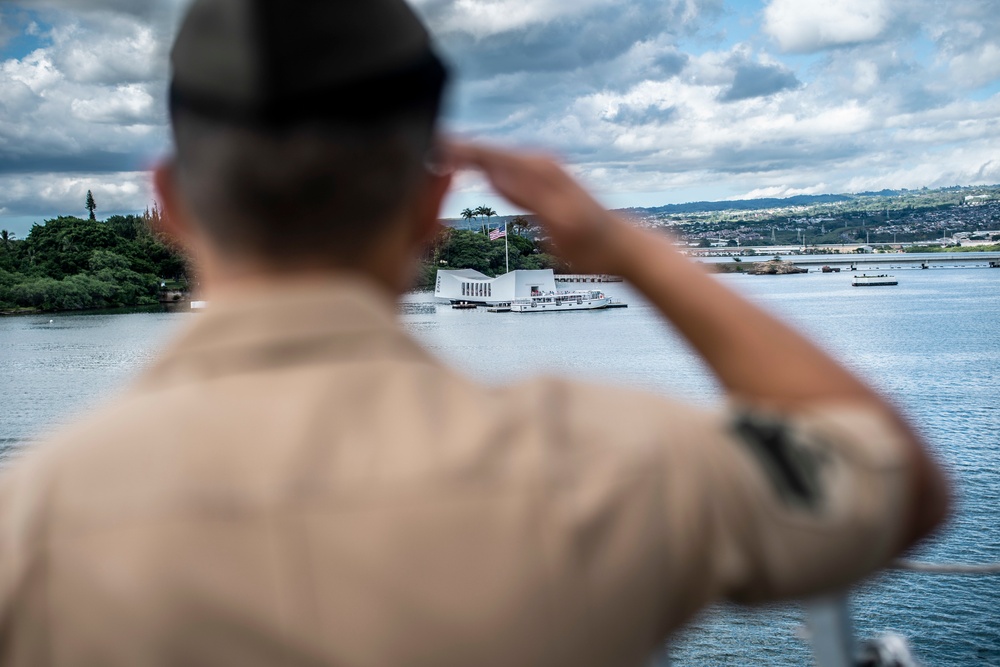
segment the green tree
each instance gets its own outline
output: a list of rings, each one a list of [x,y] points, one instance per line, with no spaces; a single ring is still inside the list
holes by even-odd
[[[115,234],[125,239],[132,241],[142,237],[146,231],[143,220],[140,216],[132,215],[113,215],[106,218],[104,224],[110,228]]]
[[[517,236],[523,236],[526,231],[530,228],[530,223],[524,216],[518,215],[512,219],[509,226],[513,227]]]
[[[86,200],[86,207],[89,213],[89,220],[96,220],[95,212],[96,210],[96,203],[91,190],[88,190]]]
[[[497,212],[493,209],[487,206],[480,206],[475,210],[475,214],[485,216],[487,220],[483,232],[484,234],[488,234],[490,219],[492,216],[497,215]]]
[[[13,271],[17,268],[19,261],[18,243],[15,235],[7,230],[0,230],[0,270],[8,271]]]
[[[24,242],[25,250],[33,259],[33,269],[29,271],[22,260],[22,269],[33,275],[46,275],[57,280],[88,270],[91,253],[97,249],[115,250],[123,241],[103,223],[72,217],[61,217],[47,221],[42,225],[34,224]]]
[[[461,211],[461,217],[467,221],[467,223],[471,223],[471,220],[477,217],[477,212],[467,207]]]
[[[57,310],[145,305],[156,305],[160,281],[168,281],[181,286],[188,285],[185,259],[151,231],[146,218],[159,217],[156,206],[153,212],[141,216],[111,216],[107,222],[69,217],[61,217],[34,225],[26,239],[16,241],[8,231],[6,248],[0,233],[0,303],[4,308],[22,307]]]
[[[506,257],[503,243],[489,243],[488,237],[477,231],[446,228],[436,237],[424,256],[420,276],[420,286],[433,287],[437,270],[442,268],[453,269],[474,269],[492,277],[506,271],[505,263]],[[552,269],[560,273],[570,272],[568,267],[555,257],[541,251],[537,243],[530,238],[513,235],[509,238],[511,269]]]
[[[486,238],[480,233],[470,230],[452,230],[446,243],[439,250],[439,261],[445,261],[447,267],[455,269],[470,268],[485,273],[489,273],[489,245]]]

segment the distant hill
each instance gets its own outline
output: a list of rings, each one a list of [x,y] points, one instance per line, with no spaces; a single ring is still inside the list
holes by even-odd
[[[930,189],[887,189],[846,194],[797,195],[785,198],[766,198],[714,201],[700,201],[651,207],[631,207],[614,209],[625,214],[632,213],[641,218],[665,215],[694,215],[700,218],[697,214],[734,212],[844,204],[837,208],[840,214],[852,211],[870,211],[874,209],[905,210],[948,207],[962,204],[966,195],[987,196],[991,200],[1000,200],[1000,185],[983,185],[979,186],[953,186]],[[458,229],[480,229],[484,223],[483,217],[469,221],[458,217],[442,220],[445,225]],[[515,215],[498,215],[491,218],[490,227],[495,228],[513,220]],[[533,215],[524,215],[531,224],[536,223]]]
[[[786,198],[766,198],[743,200],[709,201],[703,201],[644,208],[640,209],[636,207],[622,210],[642,210],[653,214],[666,213],[687,213],[712,212],[734,210],[755,210],[794,206],[804,206],[818,204],[845,202],[855,198],[849,195],[830,195],[798,195]],[[886,196],[890,196],[889,191],[883,191]],[[865,193],[882,195],[884,193]]]
[[[840,212],[846,212],[854,209],[867,211],[884,206],[893,210],[908,209],[937,208],[962,204],[968,196],[985,197],[992,200],[1000,199],[1000,185],[983,185],[979,186],[955,186],[930,189],[887,189],[849,194],[800,195],[784,198],[767,198],[715,201],[701,201],[652,207],[632,207],[617,210],[651,216],[674,215],[691,215],[821,206],[830,205],[840,205]],[[879,200],[893,200],[884,203]]]
[[[441,223],[451,228],[463,230],[479,230],[487,222],[485,218],[480,217],[472,220],[466,220],[462,218],[444,218],[440,220]],[[509,223],[518,217],[523,217],[530,222],[534,222],[535,216],[530,214],[522,216],[512,215],[493,215],[489,221],[489,228],[494,229],[503,227],[504,223]]]

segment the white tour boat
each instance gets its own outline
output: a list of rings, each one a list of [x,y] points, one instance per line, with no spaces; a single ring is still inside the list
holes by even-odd
[[[864,275],[855,276],[852,281],[852,286],[891,286],[898,285],[898,281],[894,276],[883,274],[874,276]]]
[[[510,304],[510,312],[556,312],[578,310],[590,310],[607,308],[612,300],[599,290],[580,290],[578,291],[555,291],[512,300]]]

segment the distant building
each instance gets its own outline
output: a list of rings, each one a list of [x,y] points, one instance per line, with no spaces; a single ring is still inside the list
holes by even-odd
[[[490,304],[509,302],[516,298],[523,298],[556,291],[554,273],[551,269],[539,270],[516,270],[494,278],[472,269],[438,270],[435,285],[435,298],[455,302],[463,302]]]

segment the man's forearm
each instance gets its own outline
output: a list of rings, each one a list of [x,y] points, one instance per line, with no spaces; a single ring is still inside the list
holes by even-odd
[[[553,160],[544,155],[503,150],[454,141],[447,145],[450,156],[457,166],[481,169],[499,192],[517,206],[536,213],[561,254],[582,271],[620,273],[637,287],[666,316],[708,364],[730,394],[746,402],[789,411],[820,402],[862,402],[879,410],[896,422],[907,437],[912,473],[910,541],[923,536],[939,522],[948,508],[947,484],[918,438],[888,403],[807,339],[706,274],[704,270],[674,251],[664,236],[635,228],[607,211]]]
[[[676,252],[664,237],[632,227],[623,226],[616,230],[613,253],[618,258],[616,270],[639,289],[683,335],[710,367],[728,392],[740,400],[781,410],[791,410],[820,402],[845,401],[866,403],[882,410],[908,437],[913,476],[914,497],[911,504],[913,511],[909,541],[918,539],[927,533],[942,519],[948,504],[947,485],[938,467],[930,458],[920,440],[895,410],[871,389],[803,336],[712,278],[700,266]]]

